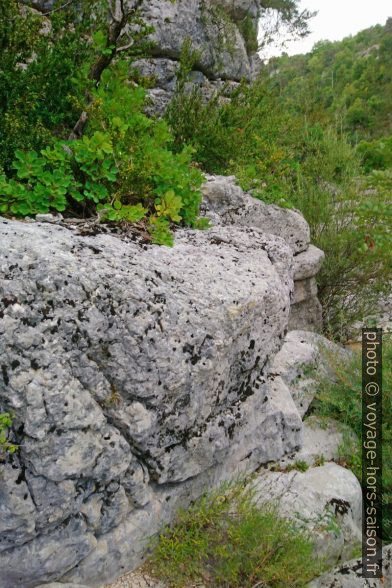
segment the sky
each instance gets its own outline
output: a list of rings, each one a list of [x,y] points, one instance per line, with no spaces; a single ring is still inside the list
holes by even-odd
[[[285,49],[271,46],[262,56],[268,57],[278,55],[285,51],[290,55],[309,52],[318,40],[340,40],[361,30],[376,24],[385,24],[388,17],[392,17],[392,0],[301,0],[300,5],[302,9],[308,9],[312,11],[318,11],[318,15],[310,21],[311,35],[301,40],[287,44]]]

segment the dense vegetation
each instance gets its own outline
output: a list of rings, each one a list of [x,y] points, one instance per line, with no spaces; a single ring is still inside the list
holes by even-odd
[[[323,41],[316,44],[311,53],[292,57],[284,56],[270,60],[267,67],[281,96],[287,107],[299,110],[306,117],[310,124],[320,122],[332,124],[339,130],[346,131],[353,142],[383,138],[392,135],[392,17],[384,26],[378,25],[362,31],[356,35],[337,42]]]
[[[299,208],[311,226],[313,242],[326,251],[327,260],[319,277],[320,297],[323,303],[325,331],[337,339],[347,339],[352,322],[372,313],[381,292],[387,290],[391,279],[390,232],[391,208],[388,201],[392,185],[392,140],[390,136],[392,27],[390,21],[339,43],[319,43],[309,55],[271,60],[253,85],[241,84],[226,101],[227,87],[207,104],[198,89],[188,90],[187,77],[199,58],[185,42],[176,93],[164,121],[145,116],[146,99],[143,82],[132,69],[132,59],[150,52],[149,29],[139,16],[138,1],[131,10],[122,3],[108,0],[56,3],[46,18],[15,0],[4,0],[0,7],[0,213],[21,216],[51,211],[86,217],[97,215],[100,221],[136,223],[143,235],[158,244],[173,244],[172,227],[177,224],[203,228],[209,222],[198,217],[202,171],[237,175],[242,186],[264,201]],[[284,26],[293,34],[306,35],[310,13],[299,11],[297,0],[264,0],[263,27],[272,11],[276,27]],[[119,14],[110,14],[109,7],[122,7]],[[254,44],[248,34],[245,21],[243,35]]]
[[[132,59],[145,53],[149,48],[148,35],[151,31],[140,18],[136,8],[127,9],[117,3],[118,14],[109,19],[110,3],[85,0],[80,3],[56,4],[48,20],[14,0],[5,0],[1,6],[0,33],[1,60],[0,77],[0,214],[29,215],[57,211],[86,216],[98,213],[101,220],[137,222],[142,221],[153,242],[170,245],[174,242],[169,224],[182,222],[189,226],[204,226],[198,218],[202,175],[192,164],[192,152],[186,145],[175,154],[170,147],[172,138],[167,124],[161,120],[150,119],[144,114],[145,94],[143,88],[128,83],[133,78]],[[130,42],[123,38],[119,47],[119,34],[126,25],[133,26]]]
[[[354,471],[360,482],[362,478],[362,379],[361,356],[358,352],[348,364],[340,361],[334,360],[335,381],[327,380],[322,381],[314,403],[314,411],[322,416],[335,418],[339,422],[348,428],[340,448],[340,464]],[[382,428],[383,446],[383,529],[382,534],[383,540],[387,543],[392,542],[392,399],[391,395],[392,375],[392,335],[386,335],[383,344],[383,424]],[[355,432],[355,437],[351,436],[349,431]]]
[[[391,141],[389,137],[381,137],[384,127],[378,129],[378,139],[354,144],[352,132],[335,123],[337,113],[330,111],[316,91],[322,83],[324,67],[320,64],[316,71],[308,75],[294,68],[296,63],[312,63],[313,56],[324,55],[323,44],[307,56],[277,58],[265,67],[258,80],[251,86],[243,84],[232,94],[230,103],[221,99],[227,89],[206,105],[198,89],[188,92],[183,79],[196,57],[187,47],[182,62],[183,66],[176,94],[167,116],[178,150],[185,143],[191,145],[199,162],[209,173],[236,174],[242,186],[264,201],[299,208],[310,224],[313,242],[326,252],[326,261],[319,276],[319,291],[324,311],[324,324],[327,334],[342,340],[346,339],[355,320],[374,314],[381,292],[390,290],[391,270],[391,209],[389,200],[392,188]],[[386,46],[392,37],[389,25],[376,28]],[[378,88],[375,80],[373,91],[382,93],[391,73],[385,73]],[[356,46],[355,39],[332,44],[337,54],[347,44]],[[388,116],[389,106],[385,105],[383,120]],[[356,59],[367,60],[360,54]]]
[[[300,530],[291,522],[280,517],[272,506],[257,507],[252,491],[242,481],[224,486],[208,495],[204,495],[187,510],[181,510],[172,526],[163,530],[154,545],[154,552],[148,566],[150,572],[169,585],[177,588],[192,585],[220,586],[230,588],[252,588],[256,586],[268,586],[272,588],[281,588],[306,586],[308,582],[323,571],[323,563],[315,557],[311,540],[304,531]]]

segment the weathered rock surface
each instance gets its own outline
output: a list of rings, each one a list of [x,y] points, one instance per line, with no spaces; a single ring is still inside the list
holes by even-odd
[[[109,234],[85,237],[54,223],[32,223],[0,220],[0,365],[0,408],[14,414],[13,433],[21,448],[0,471],[1,511],[0,586],[34,586],[59,579],[96,586],[139,564],[147,539],[178,507],[237,471],[250,471],[297,449],[302,443],[302,422],[285,382],[270,372],[271,359],[281,345],[288,322],[292,284],[292,250],[281,238],[245,227],[220,226],[207,231],[179,231],[174,249],[140,245]]]
[[[256,75],[260,67],[260,59],[247,42],[247,36],[243,31],[243,24],[247,23],[247,31],[253,30],[256,37],[261,6],[260,0],[175,0],[146,0],[142,5],[142,14],[146,22],[155,28],[151,36],[154,44],[151,57],[136,61],[135,66],[141,74],[154,80],[155,87],[150,93],[153,111],[160,114],[164,111],[173,94],[176,81],[176,74],[185,38],[191,45],[198,57],[189,81],[200,87],[207,98],[220,89],[222,81],[227,81],[231,84],[240,82],[244,78],[249,80]]]
[[[313,415],[303,420],[303,443],[301,449],[295,453],[284,456],[279,462],[279,467],[284,469],[298,461],[307,463],[311,467],[315,465],[320,465],[324,462],[334,461],[339,459],[339,447],[343,441],[345,435],[350,435],[354,441],[355,435],[347,428],[343,428],[342,424],[330,418],[326,419]]]
[[[47,583],[40,586],[37,588],[88,588],[86,585],[66,583],[59,583],[56,582],[52,583]]]
[[[268,205],[256,199],[244,192],[238,185],[235,176],[207,176],[207,180],[203,188],[205,214],[211,217],[213,221],[228,225],[250,226],[259,229],[263,232],[278,236],[284,239],[292,249],[294,255],[308,250],[310,240],[310,234],[309,227],[302,215],[296,211],[288,209],[284,209],[274,205]]]
[[[207,176],[207,181],[203,188],[204,197],[203,212],[211,219],[214,224],[249,226],[280,237],[286,241],[294,253],[294,290],[291,303],[289,330],[299,330],[320,331],[322,326],[322,308],[317,296],[317,285],[315,277],[319,271],[324,259],[324,252],[310,244],[310,236],[309,227],[301,214],[294,210],[284,209],[277,206],[264,204],[243,191],[238,185],[235,177],[217,176]]]
[[[289,332],[286,336],[282,347],[275,357],[272,364],[272,370],[274,374],[281,377],[289,388],[294,401],[301,416],[305,415],[315,395],[317,383],[317,378],[323,377],[334,378],[334,363],[341,360],[346,360],[351,357],[351,353],[343,348],[331,342],[323,336],[311,332],[298,330]]]
[[[167,586],[162,582],[155,578],[150,577],[149,575],[139,570],[125,575],[116,580],[115,582],[107,586],[106,588],[167,588]]]
[[[332,565],[342,558],[350,557],[353,548],[357,546],[361,539],[362,503],[362,490],[357,478],[349,471],[333,463],[328,463],[323,466],[311,468],[305,472],[296,471],[282,472],[263,471],[254,482],[257,500],[262,504],[270,501],[277,504],[278,510],[281,515],[295,520],[298,524],[311,531],[318,555],[325,556]]]
[[[308,584],[308,588],[383,588],[392,586],[392,544],[383,548],[383,577],[380,579],[367,579],[362,577],[362,559],[351,560],[342,564],[331,572],[324,575]]]
[[[300,281],[310,279],[316,275],[319,271],[325,258],[325,253],[313,245],[311,243],[305,251],[297,254],[294,259],[294,281]]]
[[[310,244],[306,251],[297,254],[294,258],[294,291],[289,323],[289,329],[294,330],[303,329],[315,331],[320,331],[322,326],[322,308],[317,296],[318,292],[316,277],[321,267],[325,257],[324,252]]]

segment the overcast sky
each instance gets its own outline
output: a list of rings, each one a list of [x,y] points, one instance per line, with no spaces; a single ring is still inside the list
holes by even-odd
[[[376,24],[385,24],[388,17],[392,17],[392,0],[301,0],[301,9],[317,10],[319,14],[310,21],[311,35],[302,40],[288,44],[284,50],[291,55],[299,53],[305,53],[311,50],[315,42],[322,40],[338,40]],[[281,54],[283,50],[279,47],[271,47],[268,51],[268,56]]]

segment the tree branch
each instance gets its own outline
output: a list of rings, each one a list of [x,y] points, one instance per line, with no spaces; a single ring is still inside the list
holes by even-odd
[[[136,15],[144,0],[137,0],[132,7],[128,9],[124,7],[124,0],[115,0],[115,7],[112,11],[112,1],[108,0],[108,9],[111,16],[111,22],[108,28],[106,43],[106,49],[105,54],[100,55],[96,61],[91,67],[88,78],[98,86],[103,72],[111,63],[118,52],[127,50],[132,46],[132,42],[124,46],[117,49],[118,40],[125,26],[130,19]],[[88,113],[83,111],[69,136],[69,140],[80,138],[82,135],[88,119]],[[88,104],[91,103],[91,97],[88,95]]]
[[[76,0],[70,0],[64,4],[45,13],[41,13],[41,16],[49,16],[54,13],[59,11],[65,8],[74,2]]]

